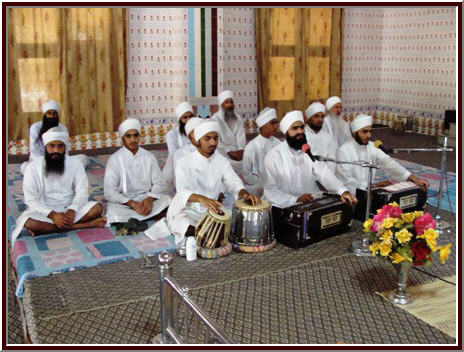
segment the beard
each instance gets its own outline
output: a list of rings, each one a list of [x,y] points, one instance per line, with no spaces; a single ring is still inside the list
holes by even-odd
[[[367,142],[363,142],[359,136],[359,135],[356,131],[354,134],[354,138],[358,144],[362,145],[366,145],[368,144],[368,140]]]
[[[58,126],[59,122],[59,117],[51,119],[46,117],[46,115],[43,115],[42,125],[39,132],[38,137],[41,141],[42,139],[42,135],[50,129],[54,127]]]
[[[236,114],[235,116],[234,108],[230,107],[224,111],[224,116],[226,121],[230,121],[238,119],[237,118]]]
[[[308,124],[310,128],[316,132],[319,132],[322,128],[322,124],[319,126],[313,124],[309,121],[308,120]]]
[[[185,127],[186,123],[184,123],[181,121],[179,121],[179,130],[181,134],[182,135],[186,136],[186,134]]]
[[[46,175],[51,174],[62,175],[64,172],[64,170],[65,154],[57,153],[49,153],[45,150],[45,169]]]
[[[307,140],[305,134],[303,133],[298,134],[292,137],[289,136],[287,132],[286,136],[286,140],[289,146],[294,149],[297,150],[301,150],[302,146],[307,143]],[[300,136],[301,135],[304,137],[300,139],[298,139],[296,138]]]

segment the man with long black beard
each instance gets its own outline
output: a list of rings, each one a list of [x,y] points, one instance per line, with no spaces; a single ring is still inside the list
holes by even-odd
[[[402,181],[411,181],[426,190],[429,185],[425,179],[421,179],[412,174],[406,169],[381,150],[376,148],[370,140],[372,127],[372,117],[364,114],[359,114],[351,123],[352,139],[341,146],[336,153],[336,159],[342,161],[358,161],[362,160],[367,161],[372,160],[380,169],[386,173],[388,177]],[[336,171],[337,176],[351,192],[355,193],[357,188],[363,190],[367,190],[368,186],[368,168],[362,167],[357,165],[343,164],[337,164]],[[385,186],[391,184],[387,180],[373,185],[373,187]],[[375,169],[372,177],[375,178]]]
[[[13,232],[12,237],[13,242],[25,227],[32,236],[84,228],[103,227],[107,220],[101,216],[103,210],[102,205],[94,201],[89,201],[88,180],[83,165],[76,159],[68,156],[65,152],[69,144],[69,136],[67,131],[55,126],[43,134],[42,139],[45,146],[44,156],[36,159],[27,167],[24,177],[23,188],[25,204],[29,207],[17,220],[17,226]]]
[[[244,150],[246,143],[246,138],[242,120],[235,110],[234,95],[232,91],[227,90],[220,93],[218,97],[218,103],[219,109],[212,117],[213,120],[217,121],[220,127],[220,130],[218,151],[227,158],[236,172],[240,174],[242,173],[242,162]]]
[[[285,135],[286,139],[269,151],[265,159],[265,163],[266,180],[264,186],[264,198],[268,200],[275,206],[283,208],[293,205],[298,202],[308,202],[317,196],[322,195],[322,191],[315,181],[319,181],[326,190],[330,193],[341,195],[341,200],[352,205],[358,201],[335,176],[330,170],[325,163],[314,161],[305,153],[301,149],[306,142],[306,138],[304,132],[304,123],[302,111],[293,111],[286,114],[280,123],[280,129]]]
[[[42,120],[31,125],[29,135],[29,139],[30,153],[29,160],[21,164],[21,173],[24,175],[27,165],[34,160],[43,156],[45,148],[42,137],[45,132],[54,127],[58,126],[63,130],[67,132],[67,128],[63,124],[59,123],[59,119],[60,105],[54,100],[50,100],[42,105],[43,116]],[[72,156],[79,160],[83,165],[85,169],[89,161],[87,156],[83,154]],[[65,153],[69,153],[68,149]]]
[[[179,126],[170,130],[166,136],[166,141],[168,149],[169,154],[173,154],[181,147],[190,143],[187,135],[185,130],[185,126],[189,119],[194,116],[193,111],[192,105],[188,102],[182,102],[176,107],[175,112],[177,118],[179,123]]]

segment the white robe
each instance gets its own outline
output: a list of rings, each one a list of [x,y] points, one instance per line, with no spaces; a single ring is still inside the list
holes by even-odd
[[[197,150],[197,148],[189,142],[189,143],[183,146],[176,150],[174,154],[169,154],[162,172],[163,179],[166,186],[166,190],[170,195],[174,196],[176,192],[175,183],[175,166],[178,160],[183,156],[191,153]]]
[[[38,137],[43,122],[39,121],[31,125],[29,135],[29,145],[30,151],[29,160],[22,163],[20,167],[20,170],[23,175],[25,174],[26,167],[33,161],[41,157],[45,154],[45,148],[42,140],[39,140]],[[81,154],[72,156],[83,164],[84,168],[88,165],[89,161],[88,157],[84,154]],[[60,123],[59,122],[58,126],[65,131],[68,132],[67,127]],[[69,151],[67,149],[66,154],[68,155]]]
[[[179,127],[174,127],[176,128],[172,128],[167,134],[166,137],[166,141],[169,154],[174,154],[176,150],[180,148],[185,145],[190,144],[190,142],[187,136],[180,133]]]
[[[314,196],[322,195],[322,191],[317,185],[316,180],[320,182],[327,190],[330,193],[341,195],[347,190],[329,169],[326,164],[318,161],[314,162],[303,151],[294,149],[288,146],[287,141],[283,141],[267,153],[264,164],[266,175],[266,181],[264,185],[264,198],[271,202],[275,206],[282,208],[294,205],[299,197],[304,194],[311,194]]]
[[[165,185],[163,182],[161,172],[156,159],[153,154],[140,147],[135,155],[125,147],[123,146],[108,159],[104,179],[104,192],[105,198],[108,202],[106,212],[107,224],[118,222],[127,222],[131,217],[140,220],[144,220],[156,215],[168,206],[171,199],[166,193]],[[145,216],[139,214],[128,206],[123,204],[131,200],[139,202],[150,196],[157,199],[153,204],[152,212],[149,215]]]
[[[266,138],[259,134],[245,146],[242,166],[243,170],[243,177],[245,180],[245,188],[251,193],[261,196],[263,192],[263,186],[265,182],[264,161],[266,155],[271,149],[280,143],[279,139],[278,139],[273,136]]]
[[[218,153],[214,153],[211,157],[206,158],[197,151],[180,158],[176,165],[175,173],[176,177],[176,186],[177,192],[168,210],[167,217],[167,224],[170,230],[175,236],[176,245],[181,243],[187,230],[189,225],[195,226],[201,217],[208,209],[198,202],[193,203],[187,201],[192,194],[197,194],[205,196],[212,199],[217,199],[224,188],[237,199],[239,191],[245,187],[226,158],[222,155]]]
[[[28,208],[23,212],[17,220],[17,225],[12,234],[13,243],[29,218],[44,222],[53,223],[52,219],[47,217],[51,211],[60,212],[65,212],[70,209],[76,212],[75,219],[75,223],[79,221],[97,202],[88,200],[89,195],[88,184],[88,179],[84,169],[80,161],[72,157],[66,156],[64,172],[62,175],[45,175],[45,161],[44,157],[37,158],[29,164],[25,172],[23,184],[24,201]]]
[[[383,171],[390,177],[402,181],[406,181],[411,174],[410,172],[382,151],[374,146],[374,143],[370,141],[367,145],[361,145],[353,139],[346,143],[337,150],[336,157],[338,161],[358,161],[362,160],[367,161],[372,160]],[[343,164],[337,164],[336,173],[337,177],[342,181],[352,194],[356,194],[356,188],[367,190],[368,187],[369,169],[357,165]],[[373,174],[372,180],[375,180],[375,168]]]
[[[353,139],[351,132],[350,126],[348,122],[344,120],[342,115],[338,116],[334,116],[329,113],[324,119],[323,129],[328,132],[332,134],[336,139],[337,143],[336,147],[338,148],[346,142]]]
[[[337,144],[333,135],[323,128],[318,132],[316,132],[311,128],[307,125],[305,125],[305,135],[308,143],[311,149],[311,153],[314,155],[319,155],[328,158],[336,159],[335,158],[337,148]],[[336,164],[332,162],[326,162],[327,165],[332,172],[335,174]],[[325,121],[323,125],[325,125]]]
[[[218,151],[227,158],[236,172],[240,174],[242,173],[242,161],[236,161],[230,158],[227,153],[233,151],[244,150],[246,145],[246,138],[242,118],[236,113],[237,120],[233,123],[232,127],[229,126],[224,117],[224,111],[220,108],[211,118],[218,122],[221,130],[219,136],[219,143],[217,151]]]

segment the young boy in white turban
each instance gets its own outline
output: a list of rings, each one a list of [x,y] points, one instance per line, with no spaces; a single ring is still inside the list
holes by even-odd
[[[104,192],[105,198],[108,202],[106,216],[109,224],[117,222],[122,223],[127,222],[131,217],[140,221],[151,218],[160,213],[168,206],[171,198],[167,195],[159,166],[155,156],[151,153],[139,146],[141,125],[139,120],[131,118],[124,121],[119,127],[119,133],[122,139],[123,146],[109,158],[106,167],[104,181]]]
[[[350,162],[357,161],[368,161],[372,160],[380,169],[386,173],[388,177],[402,181],[411,181],[426,190],[428,186],[428,182],[424,179],[421,179],[412,174],[406,169],[381,150],[376,148],[370,140],[372,127],[372,117],[364,114],[359,114],[351,123],[352,139],[344,144],[337,150],[336,155],[337,160]],[[337,176],[352,193],[356,194],[356,189],[367,190],[368,186],[368,181],[369,169],[361,166],[348,164],[337,164],[336,171]],[[372,185],[375,187],[385,186],[391,183],[385,181]],[[373,169],[373,180],[375,177],[375,169]]]
[[[283,208],[293,205],[298,202],[308,202],[323,194],[315,181],[319,181],[322,185],[330,193],[337,194],[341,196],[342,201],[350,203],[352,205],[358,201],[335,176],[330,170],[325,163],[314,161],[302,150],[303,145],[306,144],[306,138],[304,132],[304,123],[302,111],[293,111],[286,114],[280,122],[280,128],[287,138],[267,153],[264,164],[266,176],[264,187],[264,198],[268,200],[275,206]]]
[[[227,157],[235,171],[240,174],[242,173],[242,164],[243,154],[246,143],[246,138],[242,120],[235,110],[234,95],[232,91],[227,90],[220,93],[218,97],[218,103],[219,109],[212,117],[213,120],[217,121],[220,127],[220,131],[218,151],[222,154]]]
[[[178,120],[179,126],[170,130],[166,136],[166,141],[168,149],[169,154],[174,154],[176,150],[185,145],[190,144],[187,135],[185,128],[187,121],[194,116],[193,109],[192,105],[188,102],[182,102],[175,108],[175,113]]]
[[[34,160],[43,156],[45,148],[42,138],[43,134],[52,128],[58,126],[63,130],[67,132],[67,128],[59,122],[59,117],[60,107],[58,102],[54,100],[49,100],[42,105],[42,109],[43,115],[42,120],[31,125],[29,135],[29,145],[30,151],[29,160],[21,164],[21,173],[24,175],[27,166]],[[87,156],[83,154],[82,154],[72,156],[80,161],[85,168],[88,164],[89,160]],[[69,154],[69,147],[65,152]]]
[[[208,120],[195,127],[194,133],[197,150],[180,158],[176,164],[175,173],[177,192],[168,210],[167,217],[167,223],[170,230],[175,236],[176,245],[181,245],[185,235],[193,235],[195,226],[203,214],[209,209],[215,212],[219,212],[222,205],[218,200],[219,194],[225,190],[234,195],[235,199],[241,198],[255,205],[260,203],[260,199],[246,191],[242,182],[231,166],[228,160],[222,155],[216,152],[220,132],[220,128],[216,121]]]
[[[94,201],[89,201],[88,179],[81,162],[67,155],[66,151],[69,147],[69,136],[67,131],[61,127],[53,127],[42,135],[42,139],[44,146],[44,155],[35,159],[28,166],[25,173],[23,185],[24,199],[27,208],[17,220],[17,225],[12,234],[13,242],[24,227],[34,236],[49,233],[59,232],[77,229],[96,227],[103,227],[107,220],[101,216],[103,210],[102,205]]]
[[[261,111],[256,120],[256,122],[259,128],[259,134],[245,146],[243,161],[243,176],[245,180],[245,185],[248,191],[261,196],[263,192],[263,186],[265,177],[264,168],[264,159],[268,152],[280,142],[274,135],[277,131],[279,126],[275,109],[267,107]]]

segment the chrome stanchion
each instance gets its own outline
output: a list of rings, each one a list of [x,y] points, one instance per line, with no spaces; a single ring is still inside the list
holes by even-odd
[[[435,218],[437,225],[436,230],[441,236],[445,230],[450,230],[450,224],[446,221],[442,221],[440,215],[441,203],[441,199],[443,195],[443,183],[446,176],[447,178],[446,171],[446,161],[447,141],[448,137],[445,135],[444,139],[442,151],[441,170],[439,188],[437,195],[437,204]]]
[[[153,344],[168,344],[172,343],[168,333],[168,329],[173,323],[173,300],[172,289],[166,284],[165,279],[166,276],[172,277],[172,255],[165,251],[160,254],[158,259],[159,263],[160,273],[160,306],[161,328],[161,333],[155,336],[153,340]]]

